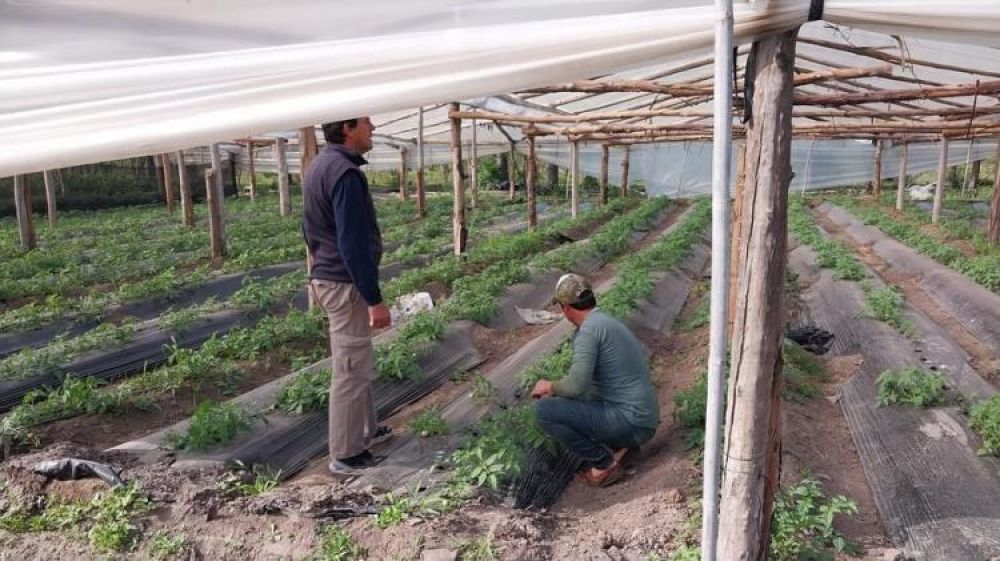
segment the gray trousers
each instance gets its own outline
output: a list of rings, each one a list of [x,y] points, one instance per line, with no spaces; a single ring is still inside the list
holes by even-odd
[[[375,377],[373,350],[367,305],[354,285],[349,282],[337,282],[313,279],[311,286],[317,301],[325,310],[328,316],[332,365],[332,373],[328,414],[329,418],[329,451],[332,458],[346,458],[361,453],[369,447],[371,436],[375,434],[377,427],[372,388]]]

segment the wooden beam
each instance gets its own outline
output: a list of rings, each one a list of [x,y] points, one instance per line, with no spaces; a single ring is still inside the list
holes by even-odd
[[[50,170],[45,170],[43,173],[44,188],[46,197],[47,215],[49,228],[55,228],[57,221],[57,216],[56,199],[54,182],[54,178]]]
[[[300,128],[298,131],[299,151],[300,159],[300,184],[303,188],[303,198],[305,191],[305,177],[310,164],[318,153],[318,147],[314,126]]]
[[[623,197],[627,197],[629,193],[628,180],[629,182],[629,169],[630,161],[629,163],[630,150],[629,145],[622,146],[622,158],[621,165],[622,169],[621,184],[621,192]]]
[[[424,139],[424,108],[420,107],[418,111],[418,123],[417,140],[418,160],[416,174],[416,187],[417,213],[420,218],[426,217],[425,192],[424,176],[425,162]]]
[[[13,190],[15,202],[15,210],[18,227],[20,246],[26,250],[36,249],[37,241],[33,220],[30,186],[23,175],[16,175],[13,179]]]
[[[451,120],[452,175],[453,183],[453,246],[455,255],[461,255],[465,250],[467,231],[465,220],[465,204],[464,195],[465,191],[461,141],[461,120],[456,118]],[[458,103],[450,103],[450,109],[456,111],[459,107]]]
[[[172,215],[174,208],[175,193],[173,185],[173,169],[171,159],[169,153],[165,153],[160,156],[162,161],[164,188],[164,194],[166,205],[166,209],[167,213]]]
[[[470,177],[471,187],[470,191],[471,197],[471,206],[474,210],[478,205],[478,172],[477,165],[478,161],[477,144],[477,122],[475,116],[470,120],[472,132],[471,137],[470,164]]]
[[[211,144],[210,149],[213,175],[206,174],[206,179],[211,179],[212,194],[214,203],[209,201],[210,218],[214,214],[214,221],[209,224],[212,241],[213,260],[217,260],[227,255],[224,203],[224,190],[221,152],[218,144]],[[216,235],[219,239],[215,240]],[[215,254],[218,249],[218,255]]]
[[[537,225],[537,207],[535,183],[537,177],[536,154],[536,148],[535,139],[532,135],[527,137],[528,151],[525,176],[527,202],[528,224],[530,229],[534,229]]]
[[[808,105],[846,105],[864,103],[931,99],[968,96],[975,95],[978,91],[978,95],[994,95],[1000,93],[1000,80],[979,83],[977,91],[977,84],[962,84],[932,87],[891,90],[877,90],[848,94],[830,95],[808,94],[795,94],[794,103],[799,106]]]
[[[932,223],[937,224],[940,219],[945,183],[947,178],[949,138],[945,137],[941,137],[938,173],[938,179],[933,202],[932,213]]]
[[[601,170],[599,180],[600,193],[599,194],[599,204],[604,205],[608,204],[608,185],[609,163],[609,146],[606,144],[602,144],[602,151]]]
[[[224,233],[221,203],[216,187],[217,181],[215,177],[216,171],[208,167],[205,171],[205,180],[206,198],[208,209],[208,219],[210,235],[210,246],[211,256],[213,263],[218,264],[227,254],[226,242]]]
[[[182,151],[178,151],[174,154],[177,165],[181,212],[184,225],[191,228],[195,225],[192,193],[190,180],[188,176],[186,162]]]
[[[252,203],[256,201],[256,188],[257,187],[255,169],[255,155],[253,142],[249,142],[247,147],[248,157],[249,187],[249,192]]]
[[[877,140],[876,144],[873,181],[873,192],[874,198],[877,204],[881,202],[882,174],[882,160],[884,145],[883,140]]]
[[[579,200],[578,196],[579,188],[579,146],[577,142],[570,142],[570,193],[571,215],[575,219],[579,213]]]
[[[995,165],[995,175],[990,214],[988,221],[987,234],[987,239],[991,245],[995,245],[1000,244],[1000,144],[998,144]]]
[[[522,91],[522,93],[542,94],[568,92],[603,93],[637,92],[663,94],[677,97],[684,96],[701,96],[714,94],[712,86],[697,86],[682,84],[667,84],[650,80],[582,80],[571,83]],[[795,85],[806,85],[824,81],[867,77],[888,76],[892,74],[892,65],[878,65],[864,68],[839,68],[801,74],[795,77]],[[738,83],[735,91],[742,91],[743,85]]]
[[[800,38],[800,42],[819,46],[835,50],[844,51],[901,66],[923,66],[945,70],[1000,78],[1000,73],[971,68],[945,64],[933,61],[917,59],[910,57],[902,58],[871,47],[857,47],[820,39]]]
[[[903,141],[900,146],[900,167],[897,182],[896,210],[902,211],[904,207],[904,202],[905,190],[907,182],[907,174],[908,142]]]
[[[509,196],[509,200],[514,201],[516,194],[516,167],[515,156],[516,152],[515,148],[515,144],[511,139],[509,146],[508,169]]]
[[[785,281],[787,242],[787,194],[792,175],[791,162],[791,119],[796,30],[767,37],[754,45],[756,85],[753,99],[754,115],[747,132],[747,175],[742,210],[741,241],[737,251],[742,262],[734,323],[726,428],[724,470],[721,494],[718,558],[728,561],[755,561],[766,558],[773,500],[778,487],[781,443],[781,344],[783,336],[783,299],[780,293]]]
[[[400,161],[399,168],[399,188],[400,198],[403,202],[408,200],[408,183],[407,154],[407,149],[404,147],[400,147],[399,150]]]
[[[277,164],[277,177],[279,200],[279,212],[280,216],[288,216],[291,212],[291,206],[287,154],[287,140],[284,138],[278,138],[274,145],[274,153]]]

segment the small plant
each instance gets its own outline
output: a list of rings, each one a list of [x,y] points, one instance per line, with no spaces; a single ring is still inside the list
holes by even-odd
[[[886,286],[880,289],[874,289],[867,285],[862,285],[866,295],[865,309],[870,316],[885,322],[899,330],[903,334],[909,336],[913,330],[912,324],[903,317],[904,296],[899,290],[891,286]]]
[[[781,490],[776,499],[773,512],[770,548],[770,559],[777,561],[798,561],[804,559],[815,559],[832,558],[829,554],[830,550],[840,553],[855,551],[856,547],[834,529],[833,520],[836,514],[856,514],[857,506],[855,502],[843,496],[837,496],[827,500],[823,494],[819,482],[811,479],[806,479],[791,487]]]
[[[429,437],[445,435],[449,432],[448,426],[441,415],[441,409],[435,406],[425,410],[418,415],[414,417],[410,424],[412,432],[423,437]]]
[[[801,403],[819,396],[819,384],[824,382],[827,378],[827,374],[821,361],[791,340],[785,339],[783,347],[783,378],[782,397]]]
[[[878,405],[882,406],[894,404],[902,404],[923,407],[940,403],[945,399],[946,381],[940,373],[928,373],[917,367],[908,367],[903,369],[883,371],[876,381],[878,389]]]
[[[148,514],[153,508],[151,500],[134,485],[114,489],[105,494],[96,496],[91,503],[91,517],[93,524],[87,535],[92,546],[99,551],[126,551],[134,549],[140,534],[140,528],[134,523],[134,518]]]
[[[235,470],[228,472],[218,484],[219,489],[227,493],[233,493],[244,496],[256,496],[270,491],[278,486],[281,476],[281,471],[273,472],[261,466],[254,465],[252,469],[247,467],[243,462],[237,461]]]
[[[475,401],[480,404],[483,405],[490,403],[494,397],[497,389],[494,386],[486,377],[481,374],[477,374],[472,381],[472,396]]]
[[[173,443],[175,448],[187,450],[204,450],[230,442],[237,434],[251,427],[251,416],[245,411],[230,403],[216,403],[207,401],[199,405],[193,414],[187,433],[175,438]]]
[[[679,326],[678,326],[681,331],[691,331],[699,328],[709,323],[710,315],[710,299],[706,298],[701,301],[691,317],[684,321],[680,322]]]
[[[367,551],[355,543],[349,534],[339,526],[332,524],[325,527],[321,534],[319,551],[314,557],[319,561],[360,561],[366,557]]]
[[[979,454],[996,456],[1000,455],[1000,393],[973,406],[970,411],[970,427],[978,433],[982,439],[982,445],[979,450]]]
[[[670,561],[701,561],[702,556],[700,547],[685,545],[681,546],[672,553],[670,557]]]
[[[300,414],[322,410],[326,408],[328,403],[331,380],[331,372],[325,368],[319,370],[302,372],[282,388],[277,398],[274,408],[286,412]]]
[[[150,540],[149,553],[151,558],[157,560],[164,560],[179,554],[184,551],[188,544],[187,536],[180,534],[172,536],[162,530],[155,532]]]
[[[379,512],[376,516],[375,522],[378,527],[383,529],[400,524],[408,517],[412,507],[410,499],[404,496],[397,498],[391,493],[387,495],[387,503]]]
[[[460,553],[460,558],[464,561],[499,561],[499,555],[498,549],[494,540],[493,529],[487,535],[460,544],[458,548]]]
[[[678,391],[674,397],[675,410],[673,414],[679,425],[685,429],[685,443],[689,449],[701,448],[704,442],[704,428],[706,416],[707,398],[707,379],[702,373],[691,387]]]

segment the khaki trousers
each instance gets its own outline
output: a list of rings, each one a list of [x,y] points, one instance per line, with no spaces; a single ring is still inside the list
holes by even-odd
[[[373,350],[367,305],[354,285],[349,282],[337,282],[313,279],[311,286],[317,301],[328,314],[332,365],[332,372],[329,405],[329,451],[332,458],[346,458],[364,452],[370,445],[370,437],[375,434],[377,427],[372,388],[375,377]]]

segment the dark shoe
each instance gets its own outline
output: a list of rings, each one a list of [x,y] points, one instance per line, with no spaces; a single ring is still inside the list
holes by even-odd
[[[371,445],[378,445],[387,442],[393,438],[393,432],[391,428],[384,425],[378,426],[374,435],[372,435],[370,441]]]
[[[384,457],[372,455],[368,450],[350,457],[333,459],[328,466],[329,471],[334,475],[347,476],[358,475],[366,469],[377,465]]]

